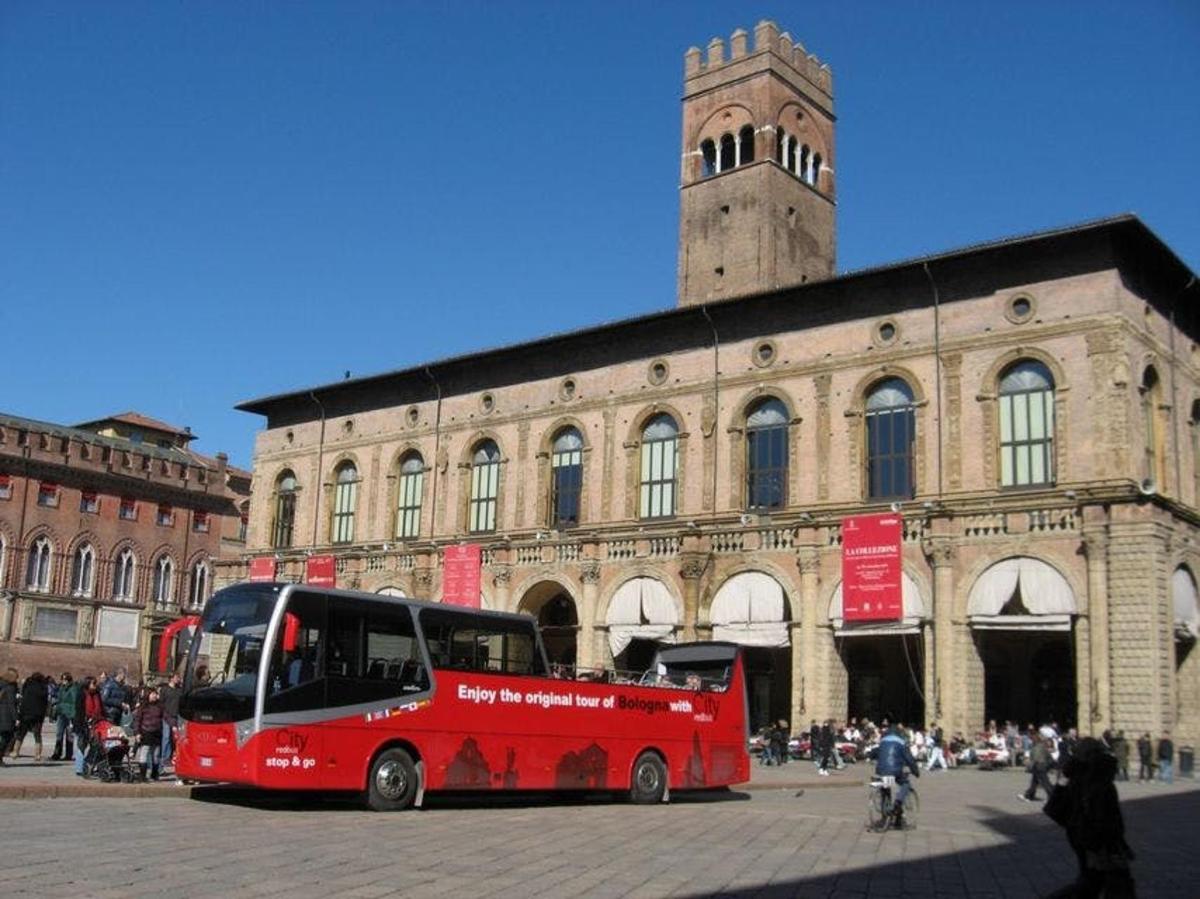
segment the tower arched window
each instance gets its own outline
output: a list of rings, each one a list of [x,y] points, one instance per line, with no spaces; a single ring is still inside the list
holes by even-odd
[[[80,597],[89,597],[93,594],[95,566],[95,552],[92,546],[86,542],[76,548],[72,563],[71,591],[73,596]]]
[[[786,140],[786,153],[784,161],[784,165],[790,172],[795,172],[797,163],[797,141],[795,137],[788,136]]]
[[[338,466],[335,473],[332,543],[342,544],[353,542],[355,534],[355,520],[359,479],[356,467],[352,462],[347,461]]]
[[[739,131],[738,140],[738,165],[743,165],[753,161],[755,157],[755,131],[754,127],[750,125],[746,125]]]
[[[132,600],[136,586],[135,576],[136,572],[136,559],[132,549],[126,548],[120,552],[115,561],[113,572],[113,598],[120,600]]]
[[[718,170],[717,147],[713,140],[709,139],[701,142],[702,173],[705,178],[716,174]]]
[[[580,516],[580,504],[583,470],[583,441],[580,432],[575,427],[567,427],[558,432],[553,442],[551,459],[552,487],[551,507],[552,511],[551,526],[561,530],[578,525]]]
[[[49,590],[52,563],[52,547],[48,538],[43,536],[36,539],[30,546],[26,574],[26,588],[32,591],[45,592]]]
[[[201,609],[209,595],[209,569],[206,561],[200,560],[194,564],[191,570],[189,580],[188,598],[191,609],[196,610]]]
[[[809,175],[810,167],[810,147],[806,144],[801,146],[798,160],[796,165],[795,174],[807,183],[811,183]]]
[[[777,398],[771,397],[762,400],[752,407],[746,419],[747,476],[747,507],[754,509],[781,509],[787,504],[788,449],[788,414],[785,405]]]
[[[786,131],[781,127],[776,127],[775,161],[781,165],[785,165],[787,138]]]
[[[498,447],[494,441],[487,439],[478,444],[472,456],[469,520],[469,530],[473,533],[482,533],[496,530],[500,465],[500,453]]]
[[[293,545],[295,514],[298,485],[294,473],[286,469],[276,480],[275,512],[272,539],[272,545],[276,548],[289,548]]]
[[[1158,485],[1157,489],[1162,489],[1164,452],[1163,442],[1166,429],[1162,420],[1162,389],[1160,379],[1154,366],[1148,366],[1144,372],[1140,389],[1145,448],[1143,466],[1143,477],[1153,481]]]
[[[402,540],[419,537],[423,489],[424,463],[420,454],[416,452],[406,453],[400,462],[399,473],[395,536]]]
[[[819,180],[822,167],[822,156],[818,153],[813,156],[810,173],[809,184],[815,187],[819,186]]]
[[[641,518],[665,518],[673,516],[676,510],[676,485],[678,469],[678,428],[674,419],[668,414],[659,414],[652,417],[643,428],[640,455],[640,481],[639,514]]]
[[[153,596],[156,607],[162,609],[171,604],[173,597],[173,586],[174,564],[170,556],[164,555],[157,560],[154,570]]]
[[[914,495],[913,450],[915,435],[915,406],[912,390],[903,379],[889,378],[875,383],[867,394],[865,415],[867,452],[867,475],[868,497],[872,499],[909,499]]]
[[[999,390],[1000,474],[1002,487],[1041,485],[1053,483],[1055,477],[1054,462],[1054,379],[1046,366],[1034,360],[1021,360],[1005,370],[1000,379]]]
[[[720,139],[720,154],[718,171],[723,172],[734,168],[737,164],[736,159],[737,148],[735,139],[732,134],[726,133]]]

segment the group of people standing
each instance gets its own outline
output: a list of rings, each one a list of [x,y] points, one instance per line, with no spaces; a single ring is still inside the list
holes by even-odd
[[[21,682],[16,669],[8,668],[0,677],[0,766],[6,757],[19,757],[27,735],[33,734],[35,763],[44,760],[42,729],[47,718],[55,723],[55,745],[49,757],[50,762],[73,760],[76,775],[84,776],[88,748],[101,721],[120,728],[131,737],[138,748],[138,762],[143,777],[159,778],[163,766],[170,763],[174,747],[174,729],[177,725],[181,692],[179,675],[173,675],[164,686],[129,685],[125,670],[78,678],[65,671],[57,681],[36,671]]]

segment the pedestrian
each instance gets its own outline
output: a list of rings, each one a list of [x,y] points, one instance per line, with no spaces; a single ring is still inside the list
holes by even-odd
[[[1091,738],[1082,738],[1064,763],[1062,772],[1067,778],[1066,820],[1060,822],[1065,829],[1068,841],[1077,858],[1079,872],[1076,883],[1051,895],[1061,897],[1111,897],[1117,899],[1135,896],[1135,889],[1130,867],[1134,854],[1125,840],[1123,820],[1114,779],[1118,763],[1101,741]]]
[[[179,708],[181,696],[181,679],[179,673],[174,673],[160,691],[160,696],[163,708],[163,735],[161,753],[161,763],[164,767],[170,764],[173,757],[175,742],[175,730],[178,725]]]
[[[788,760],[788,745],[790,737],[790,729],[787,721],[780,719],[771,733],[770,738],[773,756],[777,765],[785,765]]]
[[[927,766],[927,771],[932,772],[936,766],[940,766],[943,770],[947,769],[944,751],[944,733],[942,728],[934,721],[929,727],[928,736],[929,754]]]
[[[819,740],[820,760],[819,773],[823,776],[829,776],[829,767],[831,763],[834,744],[834,739],[831,719],[827,721],[819,728]]]
[[[43,758],[42,728],[48,709],[49,694],[47,679],[39,672],[34,672],[23,682],[21,690],[17,728],[13,740],[12,757],[19,757],[25,736],[32,731],[34,737],[35,753],[35,762],[41,763]]]
[[[1173,766],[1174,750],[1169,731],[1164,731],[1163,736],[1159,741],[1157,754],[1159,769],[1159,778],[1161,782],[1168,784],[1173,783]]]
[[[114,676],[103,681],[100,686],[100,694],[104,706],[106,718],[112,723],[120,725],[123,713],[129,710],[129,694],[125,685],[126,677],[126,671],[122,668],[117,670]]]
[[[1150,735],[1147,731],[1137,742],[1140,764],[1138,781],[1143,782],[1153,779],[1152,746]]]
[[[152,780],[159,780],[164,721],[162,704],[157,689],[149,688],[145,701],[138,705],[133,717],[133,727],[136,741],[138,745],[137,756],[142,781],[146,779],[148,769]]]
[[[10,667],[0,674],[0,766],[5,765],[4,758],[13,739],[17,724],[17,689],[18,673],[16,669]]]
[[[87,751],[93,738],[92,731],[95,725],[106,718],[97,679],[89,676],[85,678],[77,701],[73,723],[75,736],[74,759],[75,774],[81,777],[85,776],[85,763]]]
[[[61,677],[55,714],[56,732],[54,751],[50,757],[52,761],[67,760],[73,756],[73,721],[75,717],[75,709],[81,687],[69,672],[64,672]]]
[[[1117,779],[1125,782],[1129,781],[1129,763],[1130,747],[1123,730],[1118,730],[1111,740],[1112,751],[1117,763]]]
[[[1042,787],[1048,799],[1053,789],[1048,777],[1048,772],[1053,763],[1050,749],[1051,741],[1039,735],[1035,740],[1031,753],[1031,780],[1029,788],[1022,793],[1018,794],[1019,798],[1031,802],[1036,800],[1038,787]]]

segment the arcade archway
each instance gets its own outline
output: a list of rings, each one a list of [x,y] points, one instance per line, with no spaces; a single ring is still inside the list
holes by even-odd
[[[605,617],[610,649],[616,670],[633,673],[645,671],[651,665],[655,653],[661,644],[674,642],[680,615],[678,604],[664,583],[653,577],[640,576],[629,579],[619,586],[609,602]]]
[[[543,581],[530,588],[520,600],[518,611],[534,615],[537,619],[549,662],[553,665],[572,666],[576,665],[579,627],[578,615],[574,599],[562,585],[553,581]]]
[[[789,719],[792,681],[788,606],[783,588],[775,578],[761,571],[750,571],[736,574],[724,582],[714,597],[710,611],[714,640],[735,642],[743,646],[748,686],[749,711],[751,728],[756,731],[770,722]]]

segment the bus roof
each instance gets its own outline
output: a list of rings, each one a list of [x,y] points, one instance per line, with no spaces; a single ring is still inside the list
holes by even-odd
[[[262,586],[281,589],[293,588],[292,592],[299,590],[331,596],[338,596],[386,604],[400,604],[420,609],[425,608],[508,619],[529,620],[536,622],[536,617],[527,613],[514,613],[474,608],[393,595],[315,586],[288,582],[267,582],[243,582],[232,587]]]

